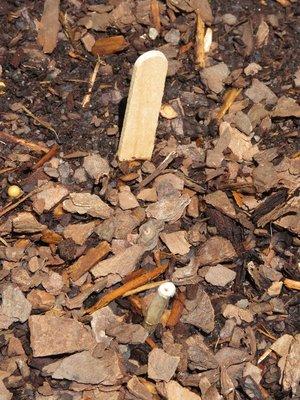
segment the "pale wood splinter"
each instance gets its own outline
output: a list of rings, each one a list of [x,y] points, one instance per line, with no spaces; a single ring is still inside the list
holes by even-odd
[[[154,146],[155,138],[159,115],[164,89],[165,82],[168,66],[168,62],[164,54],[159,51],[152,50],[145,53],[137,59],[134,65],[133,72],[121,136],[118,151],[118,157],[120,161],[127,161],[136,159],[141,160],[147,160],[151,159]]]

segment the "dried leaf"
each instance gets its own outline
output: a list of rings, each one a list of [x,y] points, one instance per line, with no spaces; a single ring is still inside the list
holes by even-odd
[[[167,119],[173,119],[177,117],[178,115],[178,114],[171,105],[167,104],[163,104],[161,107],[160,112],[161,116]]]
[[[226,64],[222,62],[217,64],[203,69],[200,73],[201,79],[204,83],[209,89],[216,93],[220,93],[223,89],[224,85],[225,78],[226,79],[230,72]]]
[[[242,40],[245,46],[244,51],[245,56],[249,56],[252,53],[254,45],[253,32],[252,23],[249,21],[248,21],[241,26],[242,30]]]
[[[297,397],[300,395],[300,338],[299,334],[295,336],[293,341],[290,347],[290,350],[286,360],[283,379],[283,387],[287,392],[291,388],[294,396]]]
[[[256,35],[256,40],[257,46],[258,48],[262,46],[267,43],[269,32],[269,28],[268,24],[264,21],[262,21],[259,26]]]
[[[130,44],[125,40],[124,36],[120,35],[121,36],[116,36],[104,38],[101,38],[96,40],[94,45],[92,48],[92,54],[96,56],[101,56],[113,54],[117,53],[125,49]]]
[[[55,48],[57,44],[57,37],[59,30],[60,26],[59,19],[59,12],[60,0],[45,0],[43,13],[38,33],[37,41],[43,48],[44,53],[52,53]]]
[[[294,99],[287,97],[284,96],[279,99],[277,104],[271,115],[273,117],[288,117],[293,116],[297,118],[300,118],[300,106]]]
[[[232,191],[232,194],[234,199],[236,203],[240,208],[243,207],[244,203],[244,198],[242,194],[235,191]]]

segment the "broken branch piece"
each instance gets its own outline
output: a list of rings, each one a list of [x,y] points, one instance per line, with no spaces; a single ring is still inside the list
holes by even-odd
[[[159,33],[161,29],[160,12],[159,5],[157,0],[151,0],[150,5],[151,18],[154,26],[158,33]]]
[[[204,68],[205,66],[205,56],[204,45],[205,29],[205,25],[200,15],[199,11],[197,11],[196,14],[196,29],[195,58],[195,62],[196,66],[200,68]]]
[[[143,326],[149,331],[153,331],[157,325],[160,321],[164,311],[169,303],[170,298],[174,296],[176,291],[175,285],[171,282],[165,282],[159,286],[157,291],[149,306],[147,310]]]
[[[47,162],[53,158],[57,153],[59,149],[59,146],[56,144],[54,144],[44,156],[32,167],[33,172],[34,171],[41,167]]]
[[[168,65],[168,61],[161,51],[152,50],[145,53],[137,59],[134,65],[133,72],[122,130],[118,152],[118,157],[120,161],[128,161],[136,159],[143,160],[147,160],[151,159],[154,146],[155,136],[164,88]]]
[[[223,99],[223,103],[218,112],[216,116],[217,120],[219,120],[224,116],[231,106],[240,93],[242,89],[238,88],[230,88],[225,94]]]
[[[159,265],[159,266],[148,272],[126,283],[114,290],[105,294],[105,295],[90,308],[86,312],[90,314],[107,305],[114,300],[119,298],[123,296],[127,292],[145,284],[150,281],[154,279],[163,273],[168,268],[169,264]]]
[[[179,292],[176,296],[171,309],[171,313],[170,314],[166,324],[167,327],[174,327],[178,323],[180,319],[184,308],[184,304],[185,296],[183,292]]]
[[[93,71],[89,79],[88,90],[87,94],[85,94],[85,95],[82,102],[82,107],[85,108],[90,102],[91,97],[93,88],[95,83],[96,79],[99,69],[101,62],[102,61],[98,58]]]
[[[91,269],[95,264],[101,260],[108,254],[110,250],[110,246],[108,242],[103,241],[94,248],[89,249],[86,254],[82,256],[73,264],[67,269],[69,275],[73,282],[74,282]]]
[[[39,152],[48,153],[49,149],[48,147],[35,143],[29,141],[12,135],[3,131],[0,131],[0,140],[7,142],[21,145],[30,149],[34,151]]]

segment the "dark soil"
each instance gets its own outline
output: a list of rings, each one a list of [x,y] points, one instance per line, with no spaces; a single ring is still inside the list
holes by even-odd
[[[120,53],[103,57],[105,64],[98,73],[89,106],[83,109],[81,103],[87,91],[89,78],[97,60],[77,41],[80,58],[72,58],[68,53],[73,49],[64,34],[60,33],[56,49],[49,55],[45,55],[36,45],[36,21],[41,19],[44,1],[1,0],[0,10],[0,77],[6,87],[0,98],[0,130],[49,147],[55,143],[60,145],[60,157],[79,151],[88,152],[93,151],[108,159],[112,166],[111,185],[118,188],[118,177],[132,171],[119,168],[115,155],[117,150],[133,64],[140,54],[166,44],[163,35],[153,41],[148,38],[149,26],[137,24],[120,29],[109,27],[105,33],[93,32],[96,37],[123,34],[130,45]],[[286,9],[275,1],[242,0],[230,1],[212,0],[211,5],[214,17],[213,40],[219,44],[212,56],[213,61],[226,63],[231,72],[245,67],[253,62],[263,67],[254,77],[267,84],[277,96],[297,98],[298,90],[293,83],[294,75],[299,65],[300,8],[296,1]],[[159,152],[161,142],[175,136],[177,145],[195,143],[205,151],[213,147],[213,142],[218,136],[218,128],[213,122],[207,123],[210,111],[222,104],[222,94],[213,94],[202,81],[194,65],[194,54],[192,49],[178,57],[182,67],[173,75],[167,77],[163,102],[179,98],[184,109],[183,124],[184,135],[179,135],[166,119],[160,118],[157,133],[157,141],[152,161],[157,166],[164,158]],[[260,253],[271,245],[272,236],[255,236],[255,249],[245,250],[244,243],[248,230],[238,222],[220,217],[215,209],[206,208],[199,218],[183,217],[178,227],[189,231],[197,221],[210,219],[210,234],[217,232],[231,241],[238,255],[237,267],[238,277],[231,288],[225,290],[204,282],[203,287],[210,297],[216,313],[216,329],[204,338],[211,349],[218,345],[219,333],[225,322],[220,310],[224,301],[235,303],[242,298],[263,301],[268,284],[259,286],[246,269],[247,262],[260,259]],[[0,161],[1,207],[8,203],[6,188],[8,184],[28,185],[24,192],[32,191],[37,181],[30,168],[42,156],[20,146],[0,141]],[[272,119],[272,128],[264,132],[259,125],[255,131],[260,151],[277,146],[279,158],[294,156],[299,150],[299,118]],[[286,313],[267,320],[265,314],[258,315],[252,325],[259,340],[265,339],[262,331],[276,338],[286,334],[295,335],[299,329],[299,300],[297,292],[283,288],[280,298],[286,308]],[[284,267],[282,271],[284,277],[300,280],[296,266],[299,239],[289,231],[270,226],[265,228],[274,238],[276,252],[283,260]],[[271,15],[278,19],[278,26],[269,25],[270,30],[267,44],[245,56],[243,43],[237,30],[240,24],[250,21],[255,33],[261,20],[269,21]],[[264,363],[262,385],[273,399],[291,399],[291,393],[284,391],[279,383],[280,372],[275,358],[271,357]],[[30,376],[9,389],[14,395],[14,400],[35,398],[33,394],[45,379],[36,371],[41,368],[30,364]],[[191,167],[188,175],[208,193],[221,187],[226,178],[205,182],[205,152],[202,159]],[[72,28],[81,29],[76,22],[87,14],[88,5],[108,3],[104,1],[78,1],[81,7],[75,7],[70,0],[61,0],[61,11],[69,16]],[[194,13],[176,12],[173,20],[165,29],[185,27],[179,47],[193,39]],[[63,240],[56,251],[68,266],[79,256],[78,249],[71,240]],[[67,177],[64,183],[73,191],[85,190],[99,195],[102,188],[89,180],[79,184]],[[191,325],[181,323],[172,331],[176,342],[200,331]],[[31,352],[28,339],[28,327],[26,323],[13,325],[14,336],[21,337],[27,356]],[[131,357],[146,365],[149,350],[147,345],[130,345]],[[17,108],[16,103],[23,103],[30,112],[48,122],[57,131],[57,136]],[[68,213],[58,222],[62,226],[77,222],[88,222],[93,218]],[[58,223],[50,211],[40,216],[40,222],[55,230]],[[128,320],[139,323],[140,316],[134,315],[128,303],[120,301],[115,305],[129,314]],[[220,17],[227,13],[236,15],[237,21],[235,28],[225,25]],[[70,381],[48,380],[52,388],[68,389]],[[5,358],[6,341],[0,331],[0,361]],[[81,157],[68,160],[72,173],[81,165]],[[30,154],[29,160],[25,162],[11,158],[13,153]],[[250,399],[241,383],[236,399]],[[167,168],[177,170],[182,164],[182,158],[176,158]],[[88,248],[98,244],[98,238],[94,233],[85,244]],[[251,83],[251,77],[243,77],[239,87],[247,88]],[[85,301],[88,308],[99,296],[94,293]],[[79,288],[74,286],[67,294],[71,298],[78,294]],[[162,336],[158,327],[153,337],[159,344]],[[23,235],[7,236],[6,241],[13,244],[15,240]],[[193,285],[186,285],[186,293],[193,293]],[[257,196],[263,201],[272,191]],[[136,193],[136,182],[129,182],[133,192]],[[52,270],[61,272],[65,266],[55,266]],[[186,265],[189,259],[178,260],[179,265]],[[27,201],[21,206],[28,210],[31,203]],[[230,81],[224,89],[234,86]],[[12,171],[4,171],[11,165]],[[34,245],[41,244],[38,238]],[[25,388],[28,382],[32,389]]]

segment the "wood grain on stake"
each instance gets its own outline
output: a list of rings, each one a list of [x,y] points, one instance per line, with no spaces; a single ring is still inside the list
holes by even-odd
[[[127,161],[136,159],[145,160],[151,159],[154,146],[155,136],[164,88],[168,65],[167,59],[162,52],[152,50],[145,53],[136,60],[134,67],[127,104],[123,126],[118,151],[118,157],[120,161]]]

